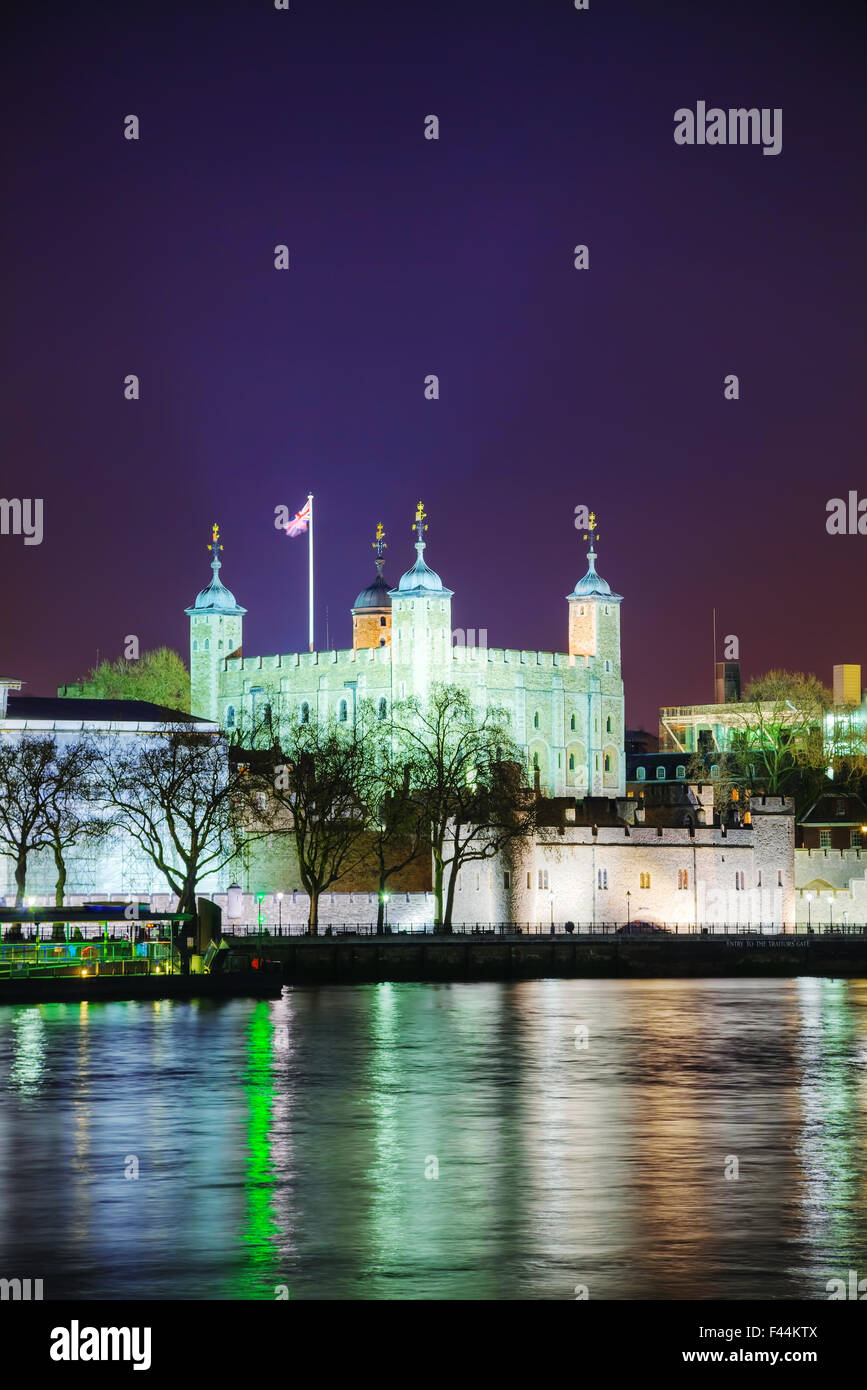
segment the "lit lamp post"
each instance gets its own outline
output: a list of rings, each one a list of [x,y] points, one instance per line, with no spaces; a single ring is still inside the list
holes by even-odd
[[[262,904],[266,896],[263,892],[256,895],[256,899],[258,904],[258,921],[259,933],[261,936],[263,923],[263,915]]]
[[[383,904],[384,911],[383,922],[383,929],[386,930],[388,923],[388,904],[390,895],[384,891],[381,895],[381,900]]]
[[[812,893],[808,892],[805,894],[807,902],[808,908],[808,932],[811,931],[811,909]]]

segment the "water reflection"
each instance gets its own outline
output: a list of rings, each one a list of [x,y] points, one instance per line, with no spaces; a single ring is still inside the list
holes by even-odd
[[[512,984],[382,985],[296,989],[275,1002],[54,1005],[0,1011],[0,1273],[44,1278],[46,1297],[271,1298],[285,1284],[292,1298],[572,1298],[581,1284],[596,1298],[824,1298],[827,1280],[867,1264],[867,982],[809,980],[531,981]]]

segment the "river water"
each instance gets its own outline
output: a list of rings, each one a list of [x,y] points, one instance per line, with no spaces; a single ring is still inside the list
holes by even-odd
[[[867,982],[812,979],[761,981],[717,979],[365,985],[285,989],[280,1002],[114,1003],[0,1007],[0,1278],[43,1278],[45,1298],[270,1299],[574,1299],[586,1290],[591,1299],[827,1298],[827,1280],[867,1274]]]

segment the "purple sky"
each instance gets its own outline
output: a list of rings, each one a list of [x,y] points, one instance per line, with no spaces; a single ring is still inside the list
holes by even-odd
[[[430,514],[427,559],[454,591],[454,626],[486,628],[490,645],[565,650],[567,593],[587,568],[573,510],[584,502],[600,514],[599,570],[621,594],[628,722],[655,728],[657,706],[711,697],[711,607],[721,635],[738,634],[745,677],[778,664],[813,670],[829,682],[834,661],[867,661],[863,592],[867,538],[826,535],[825,501],[867,487],[864,463],[864,229],[863,6],[620,4],[599,0],[579,14],[568,0],[417,3],[292,0],[288,14],[260,3],[84,5],[21,5],[3,56],[5,356],[2,375],[3,496],[44,498],[44,543],[0,536],[4,639],[0,670],[40,694],[84,674],[97,655],[120,656],[125,635],[187,651],[186,607],[207,580],[209,525],[219,519],[225,543],[223,578],[247,610],[244,650],[251,655],[306,647],[306,544],[274,531],[274,507],[317,495],[318,643],[349,646],[351,602],[374,574],[370,545],[377,520],[386,524],[391,582],[412,562],[411,519],[419,496]],[[783,108],[783,153],[769,158],[757,147],[676,147],[673,111],[702,99],[710,105]],[[142,400],[123,401],[123,377],[140,375]],[[290,245],[291,270],[273,270],[273,246]],[[590,245],[590,271],[572,269],[575,244]],[[738,373],[742,399],[724,401],[723,377]],[[141,140],[123,140],[123,118],[140,116]],[[441,400],[424,400],[426,374],[439,374]],[[428,113],[442,122],[438,143],[422,138]]]

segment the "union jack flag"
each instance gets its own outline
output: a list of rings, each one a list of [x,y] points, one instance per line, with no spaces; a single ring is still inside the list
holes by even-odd
[[[289,537],[295,537],[306,532],[308,523],[310,519],[310,503],[309,498],[300,511],[288,522],[284,528]]]

